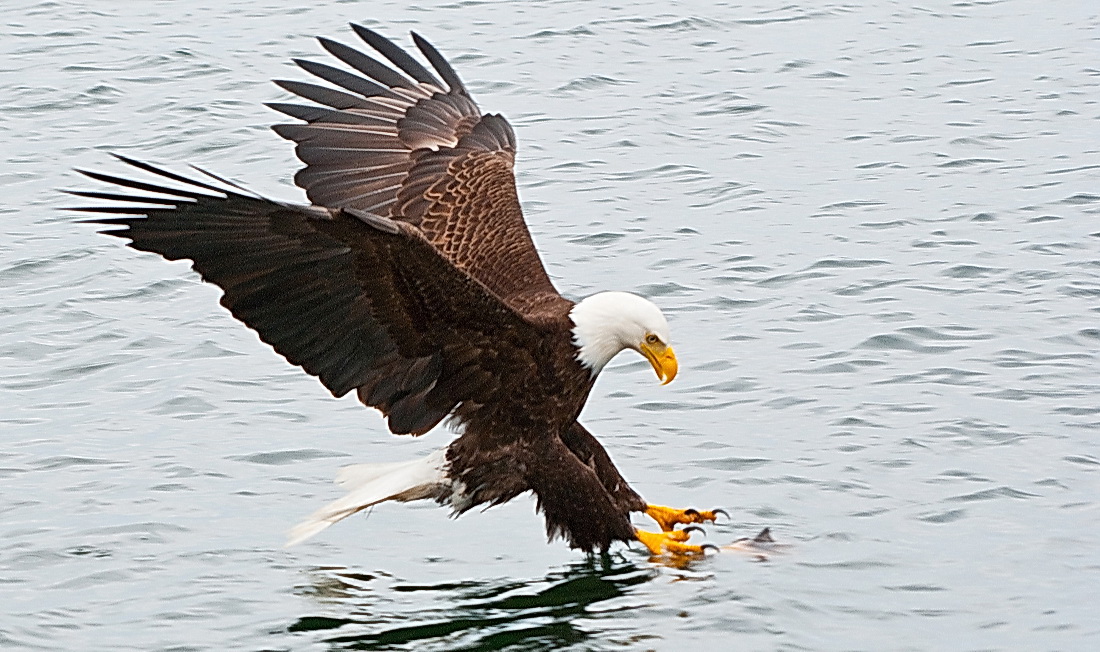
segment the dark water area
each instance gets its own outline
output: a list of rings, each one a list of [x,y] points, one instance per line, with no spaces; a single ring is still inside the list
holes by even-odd
[[[1092,650],[1100,646],[1100,145],[1100,9],[1089,2],[766,4],[606,2],[501,3],[49,2],[7,0],[0,15],[0,444],[0,649],[101,650]],[[682,373],[660,388],[643,358],[623,354],[603,373],[583,417],[637,489],[653,503],[727,509],[733,519],[708,527],[707,540],[721,545],[768,528],[787,548],[763,562],[734,550],[686,564],[657,564],[635,546],[592,560],[546,540],[529,498],[453,520],[433,505],[382,505],[290,550],[282,547],[286,529],[341,492],[330,479],[346,463],[410,459],[446,445],[446,430],[414,440],[389,436],[377,415],[288,365],[217,305],[218,293],[182,264],[126,249],[58,209],[74,202],[58,189],[90,186],[72,168],[122,172],[108,151],[174,166],[201,165],[276,198],[299,200],[292,147],[268,129],[281,119],[261,103],[288,99],[269,79],[303,79],[290,57],[327,58],[312,36],[355,42],[346,22],[360,22],[402,41],[415,29],[447,54],[483,109],[507,115],[519,136],[518,183],[531,229],[558,288],[574,299],[604,288],[635,291],[654,299],[669,316]]]

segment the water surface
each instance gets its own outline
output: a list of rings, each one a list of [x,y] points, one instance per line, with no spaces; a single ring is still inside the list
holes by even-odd
[[[3,15],[0,121],[3,239],[0,244],[0,647],[7,649],[160,650],[453,649],[1088,650],[1100,644],[1095,608],[1100,574],[1100,172],[1098,13],[1087,2],[823,3],[407,3],[150,2],[7,1]],[[606,287],[642,292],[666,308],[682,364],[677,382],[659,388],[644,360],[624,355],[603,374],[583,417],[641,493],[654,502],[728,509],[733,521],[709,527],[709,540],[723,544],[767,527],[791,549],[763,563],[733,552],[679,567],[651,563],[637,548],[592,561],[545,540],[529,499],[454,520],[433,506],[383,506],[290,551],[281,547],[286,528],[339,493],[329,480],[343,463],[405,459],[445,445],[446,431],[412,441],[386,435],[378,417],[285,363],[217,305],[218,293],[181,264],[127,249],[55,209],[73,203],[56,190],[87,185],[72,167],[119,171],[107,151],[169,164],[198,163],[276,197],[295,200],[293,148],[267,129],[279,118],[260,103],[287,99],[268,79],[301,77],[288,58],[322,55],[313,34],[351,41],[350,19],[400,38],[414,28],[449,55],[484,110],[508,115],[520,138],[519,183],[531,228],[560,290],[575,298]]]

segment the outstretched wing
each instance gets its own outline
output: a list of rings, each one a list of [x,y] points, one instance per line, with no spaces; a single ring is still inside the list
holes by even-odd
[[[221,303],[289,361],[316,376],[337,398],[356,388],[360,401],[387,414],[391,432],[423,434],[464,401],[487,402],[510,376],[530,369],[544,333],[513,311],[481,283],[450,264],[414,227],[353,209],[337,210],[273,202],[235,187],[198,181],[120,156],[124,162],[173,181],[177,184],[151,183],[92,172],[83,172],[94,179],[148,194],[72,190],[75,195],[124,203],[120,205],[73,209],[120,216],[101,216],[89,221],[114,227],[102,232],[131,240],[130,247],[159,254],[170,260],[190,259],[202,278],[224,289]]]
[[[515,135],[507,121],[499,115],[482,115],[457,74],[433,46],[414,33],[413,41],[434,69],[434,74],[393,43],[365,26],[351,25],[358,36],[390,64],[336,41],[320,38],[323,48],[356,72],[306,60],[294,60],[302,69],[342,89],[294,81],[275,81],[279,86],[317,105],[274,103],[268,105],[305,123],[274,126],[276,133],[297,143],[296,153],[306,166],[294,179],[314,204],[332,208],[355,208],[416,225],[442,254],[516,308],[524,306],[524,295],[557,293],[543,267],[523,218],[514,180]]]

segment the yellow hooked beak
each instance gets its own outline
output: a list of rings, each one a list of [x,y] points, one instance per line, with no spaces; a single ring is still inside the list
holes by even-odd
[[[644,355],[651,364],[664,385],[669,383],[676,377],[678,369],[678,363],[672,347],[659,342],[652,344],[643,341],[637,350]]]

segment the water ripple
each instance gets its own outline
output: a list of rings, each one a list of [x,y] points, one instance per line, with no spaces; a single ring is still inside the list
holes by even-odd
[[[0,77],[4,238],[0,243],[0,477],[4,477],[0,545],[0,648],[10,649],[169,650],[271,649],[542,650],[762,649],[952,649],[1096,649],[1094,608],[1100,540],[1092,524],[1098,503],[1100,230],[1095,137],[1097,17],[1035,1],[957,3],[946,9],[891,4],[692,7],[678,4],[506,3],[460,0],[428,6],[379,0],[370,15],[350,16],[331,5],[193,1],[182,5],[9,0]],[[707,527],[706,539],[721,546],[769,528],[788,553],[763,560],[731,552],[679,564],[653,562],[637,545],[589,561],[546,537],[529,498],[453,520],[433,505],[383,506],[340,524],[300,549],[282,550],[285,529],[338,493],[330,478],[343,461],[395,461],[427,454],[452,436],[391,437],[380,418],[350,397],[336,399],[233,320],[188,266],[124,248],[56,208],[73,204],[56,189],[85,187],[71,168],[107,169],[111,150],[170,164],[197,163],[288,201],[300,201],[293,147],[268,132],[276,118],[260,104],[286,97],[266,80],[296,76],[288,56],[319,57],[313,33],[345,38],[350,17],[400,39],[410,28],[430,39],[453,63],[484,111],[507,115],[517,132],[517,180],[529,224],[554,283],[569,297],[616,288],[650,295],[666,310],[682,365],[677,382],[660,388],[643,358],[628,351],[602,374],[582,418],[644,498],[667,505],[723,506],[733,518]]]

